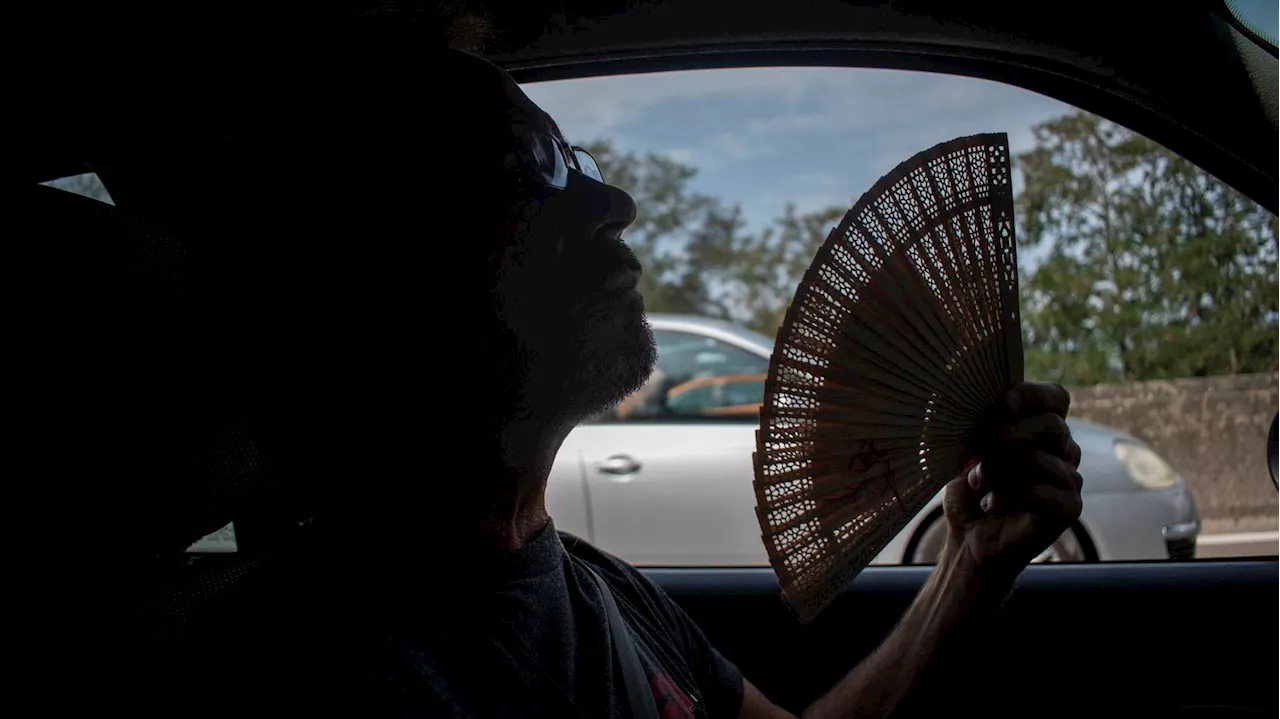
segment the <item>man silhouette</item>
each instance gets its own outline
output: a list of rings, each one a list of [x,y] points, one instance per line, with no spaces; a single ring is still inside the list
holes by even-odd
[[[102,169],[118,204],[164,214],[170,227],[229,238],[249,226],[284,243],[296,235],[311,254],[329,253],[325,272],[281,271],[297,290],[264,298],[262,312],[287,319],[271,325],[287,342],[264,331],[262,341],[299,359],[279,374],[307,387],[293,395],[292,418],[313,431],[311,475],[318,486],[333,479],[297,564],[262,601],[259,623],[214,638],[241,648],[234,680],[216,685],[263,710],[327,712],[340,706],[432,716],[631,716],[634,699],[616,654],[623,640],[610,626],[609,601],[615,601],[648,682],[649,700],[659,717],[790,717],[752,685],[663,591],[630,565],[556,529],[545,503],[547,477],[559,446],[575,424],[616,404],[643,385],[655,365],[654,343],[636,285],[642,269],[622,237],[638,211],[630,195],[612,185],[505,72],[476,56],[450,49],[436,56],[444,83],[432,85],[431,125],[371,93],[350,104],[371,119],[368,140],[382,152],[402,143],[413,170],[369,162],[286,186],[278,169],[241,157],[235,177],[209,174],[182,185],[140,180],[147,173]],[[999,607],[1020,571],[1080,515],[1079,451],[1064,423],[1070,398],[1058,385],[1024,384],[1011,392],[991,450],[946,489],[947,544],[931,577],[885,642],[804,713],[804,717],[885,716],[902,708],[929,675]],[[341,252],[319,249],[319,237],[346,237]],[[334,82],[339,102],[353,85]],[[199,201],[218,211],[188,212]]]

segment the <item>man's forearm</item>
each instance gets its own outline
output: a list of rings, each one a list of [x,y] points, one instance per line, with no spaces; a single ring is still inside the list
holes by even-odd
[[[945,551],[939,563],[899,623],[882,644],[839,682],[831,691],[808,708],[803,715],[804,719],[825,719],[839,717],[891,717],[919,686],[927,671],[947,670],[947,666],[938,666],[938,662],[954,661],[957,646],[962,647],[995,616],[1012,586],[1012,579],[980,576],[976,566],[966,555]]]

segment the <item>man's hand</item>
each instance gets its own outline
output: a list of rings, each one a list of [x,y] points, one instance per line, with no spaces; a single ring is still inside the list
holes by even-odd
[[[946,554],[951,560],[970,565],[983,577],[1011,583],[1027,564],[1056,540],[1081,514],[1081,477],[1077,470],[1082,455],[1065,422],[1070,402],[1069,394],[1059,384],[1023,383],[1009,392],[990,439],[985,444],[980,462],[947,485],[943,506],[949,525]]]
[[[1004,405],[981,445],[981,462],[947,485],[944,506],[949,526],[947,544],[932,574],[896,628],[876,650],[803,714],[806,719],[833,717],[889,717],[899,713],[909,695],[930,696],[928,691],[918,692],[927,667],[936,667],[936,676],[948,675],[972,656],[972,643],[978,640],[1022,569],[1070,526],[1081,513],[1080,451],[1065,424],[1070,395],[1057,384],[1025,383],[1008,392]],[[746,719],[774,719],[792,715],[773,705],[748,681],[740,716]]]

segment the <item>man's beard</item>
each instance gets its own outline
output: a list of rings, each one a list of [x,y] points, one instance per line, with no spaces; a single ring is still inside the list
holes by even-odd
[[[502,379],[517,405],[510,409],[518,416],[577,422],[603,412],[643,386],[653,371],[656,359],[655,339],[644,314],[644,301],[636,291],[604,292],[606,281],[616,273],[630,270],[639,273],[640,265],[631,249],[619,238],[582,240],[568,243],[572,249],[552,252],[553,243],[537,239],[556,235],[554,230],[537,233],[522,222],[515,224],[512,238],[496,267],[493,303],[503,330],[502,350],[508,357]]]
[[[644,316],[642,298],[636,294],[583,303],[560,316],[546,317],[507,335],[517,366],[508,366],[508,380],[514,380],[513,395],[518,397],[515,414],[529,417],[554,418],[576,423],[610,409],[623,399],[640,388],[652,373],[656,359],[655,338]]]
[[[642,300],[637,293],[583,308],[580,339],[572,345],[576,356],[569,366],[576,370],[566,378],[566,389],[573,402],[566,409],[579,420],[608,410],[641,387],[652,373],[656,359],[655,340],[651,329],[644,317]]]

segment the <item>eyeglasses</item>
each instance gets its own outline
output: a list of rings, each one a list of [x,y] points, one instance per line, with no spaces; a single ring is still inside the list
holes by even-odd
[[[581,147],[567,145],[553,133],[535,125],[523,123],[512,124],[517,141],[516,157],[521,175],[551,189],[566,189],[568,182],[570,168],[598,182],[604,182],[601,172],[595,160],[588,151]]]

